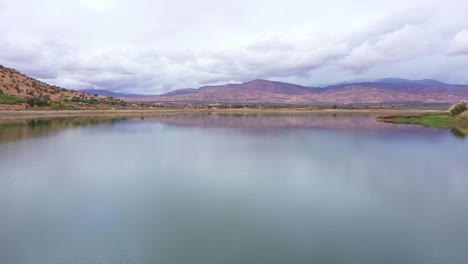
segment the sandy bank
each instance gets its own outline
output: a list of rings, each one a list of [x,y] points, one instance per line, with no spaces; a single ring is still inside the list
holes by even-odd
[[[160,109],[156,110],[61,110],[39,111],[24,110],[20,111],[10,111],[6,110],[0,111],[0,119],[16,119],[45,118],[62,117],[85,116],[139,116],[143,115],[148,116],[153,115],[175,113],[244,113],[248,114],[251,113],[255,114],[266,113],[279,113],[283,114],[298,113],[319,113],[342,114],[403,114],[415,114],[433,112],[441,112],[434,110],[404,110],[382,109],[358,109],[354,110],[342,109],[316,110],[318,109]]]

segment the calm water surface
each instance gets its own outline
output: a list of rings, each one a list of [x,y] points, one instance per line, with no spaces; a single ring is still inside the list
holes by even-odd
[[[468,139],[457,137],[445,130],[377,123],[372,116],[292,115],[209,115],[179,114],[132,119],[66,119],[29,121],[13,125],[0,125],[0,264],[90,264],[125,263],[160,264],[289,263],[468,263]]]

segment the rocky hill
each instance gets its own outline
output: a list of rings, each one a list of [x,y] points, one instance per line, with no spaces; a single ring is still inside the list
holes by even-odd
[[[11,69],[0,65],[0,110],[23,109],[35,107],[62,109],[94,109],[101,108],[112,105],[125,105],[125,102],[105,96],[98,96],[87,93],[69,90],[56,86],[50,85],[25,75],[14,69]]]

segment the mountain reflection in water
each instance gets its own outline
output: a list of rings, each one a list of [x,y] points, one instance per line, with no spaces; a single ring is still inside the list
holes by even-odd
[[[376,132],[397,132],[418,134],[419,133],[438,135],[445,133],[444,131],[413,125],[390,124],[376,121],[376,115],[368,114],[326,114],[306,113],[280,114],[230,113],[169,113],[163,114],[142,116],[108,117],[104,116],[98,117],[71,117],[7,120],[1,120],[0,125],[0,142],[14,141],[34,137],[46,136],[46,135],[75,127],[100,126],[109,126],[120,122],[131,121],[155,122],[175,126],[187,126],[211,128],[234,128],[247,130],[251,132],[266,133],[276,133],[286,129],[317,129],[340,130],[365,133]],[[464,133],[457,130],[451,130],[456,137],[465,137]]]

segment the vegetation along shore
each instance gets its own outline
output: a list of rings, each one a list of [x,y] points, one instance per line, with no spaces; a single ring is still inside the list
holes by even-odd
[[[413,115],[396,115],[382,116],[378,117],[379,122],[380,121],[399,124],[411,124],[420,125],[428,127],[438,128],[445,129],[450,129],[454,135],[458,135],[462,137],[468,135],[468,116],[467,103],[463,101],[455,104],[447,111],[443,112],[438,112],[428,113]]]

